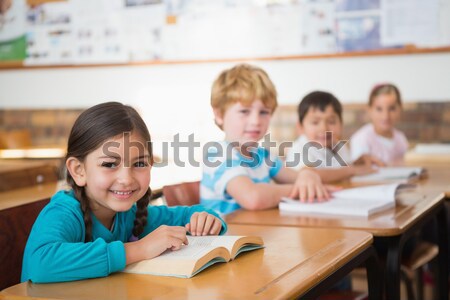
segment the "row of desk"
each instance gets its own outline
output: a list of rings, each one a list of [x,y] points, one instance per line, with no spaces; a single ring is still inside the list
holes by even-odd
[[[366,219],[359,218],[282,215],[277,209],[255,212],[242,210],[226,216],[230,235],[259,235],[264,239],[266,248],[241,255],[236,261],[211,267],[190,279],[186,279],[119,273],[103,278],[56,284],[45,284],[21,283],[5,289],[0,294],[0,299],[22,299],[27,297],[48,298],[83,299],[190,298],[220,298],[281,299],[298,297],[307,298],[318,296],[356,267],[365,264],[368,275],[369,296],[372,300],[382,298],[382,279],[374,249],[372,245],[373,239],[385,240],[388,244],[385,277],[387,299],[400,299],[400,269],[401,251],[405,240],[425,223],[434,218],[438,221],[439,239],[439,268],[438,295],[439,299],[448,299],[447,267],[448,263],[448,235],[446,222],[445,199],[450,196],[450,169],[442,166],[433,166],[428,168],[429,174],[428,178],[420,181],[416,193],[404,198],[396,207]],[[51,196],[57,187],[54,183],[0,194],[0,210],[27,205]]]
[[[6,289],[0,294],[0,298],[19,299],[26,297],[65,299],[141,299],[145,298],[182,299],[278,299],[293,298],[300,295],[310,298],[317,296],[322,292],[323,285],[317,284],[325,282],[333,273],[347,272],[371,257],[374,266],[374,253],[371,247],[372,237],[369,233],[356,231],[298,228],[288,228],[267,226],[229,225],[229,235],[261,235],[267,245],[264,249],[245,254],[233,262],[214,266],[189,279],[185,279],[121,273],[116,273],[104,278],[54,284],[42,284],[22,283]],[[370,273],[377,268],[370,268],[369,272],[374,280],[372,286],[376,281],[377,275]],[[339,277],[324,285],[328,286]],[[317,240],[317,234],[322,237]]]
[[[439,299],[448,299],[448,283],[447,279],[448,253],[448,239],[447,220],[445,204],[445,190],[450,191],[450,169],[434,167],[429,172],[429,177],[418,183],[418,187],[416,191],[408,196],[404,196],[401,202],[391,209],[373,216],[367,219],[354,217],[310,216],[282,213],[277,209],[266,210],[260,212],[240,210],[227,216],[226,221],[231,224],[283,226],[309,228],[336,228],[356,230],[363,230],[372,234],[375,239],[384,242],[388,245],[386,264],[386,291],[387,299],[400,299],[400,272],[401,254],[405,241],[424,225],[433,219],[437,220],[438,227],[439,265],[439,281],[438,285]],[[447,186],[439,185],[445,182],[445,177],[448,181]]]

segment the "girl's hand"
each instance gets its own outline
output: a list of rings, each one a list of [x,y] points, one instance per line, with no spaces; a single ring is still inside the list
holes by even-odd
[[[185,225],[186,230],[190,232],[192,236],[218,235],[222,227],[221,220],[213,215],[206,212],[196,212],[191,216],[190,223]]]
[[[179,250],[183,244],[187,245],[188,241],[186,235],[186,229],[181,226],[170,226],[162,225],[152,232],[137,242],[145,253],[145,258],[148,259],[158,256],[162,253],[168,249],[175,250]]]
[[[298,198],[302,202],[314,202],[316,198],[320,202],[328,200],[330,197],[330,193],[333,189],[332,187],[328,187],[323,184],[321,179],[318,173],[309,168],[305,168],[300,170],[293,188],[289,197],[292,198]]]

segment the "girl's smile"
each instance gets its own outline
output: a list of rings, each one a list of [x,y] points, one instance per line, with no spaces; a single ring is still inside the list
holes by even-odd
[[[150,178],[150,160],[146,146],[146,142],[136,133],[132,132],[131,134],[119,136],[106,141],[99,147],[87,155],[85,159],[80,165],[81,176],[77,178],[79,186],[84,186],[94,215],[106,226],[110,223],[117,212],[126,211],[130,209],[138,200],[142,198],[149,188]],[[131,147],[128,145],[137,145],[138,143],[144,147]]]

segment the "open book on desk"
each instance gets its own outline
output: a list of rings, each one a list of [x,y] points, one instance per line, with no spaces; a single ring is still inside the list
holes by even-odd
[[[335,215],[368,217],[373,214],[394,207],[396,203],[396,194],[401,190],[408,188],[414,187],[414,185],[406,184],[397,184],[380,185],[352,188],[334,192],[331,199],[323,202],[303,203],[297,200],[287,198],[283,198],[279,205],[280,212],[292,212],[320,214]]]
[[[252,236],[188,236],[189,245],[183,245],[181,249],[174,251],[168,250],[159,256],[152,259],[141,261],[127,266],[122,272],[144,274],[190,278],[213,264],[220,262],[227,262],[236,258],[240,253],[257,249],[263,248],[263,241],[260,237]]]
[[[420,167],[379,167],[376,173],[366,175],[358,176],[351,177],[351,181],[356,183],[361,182],[389,182],[406,183],[411,180],[419,178],[425,171],[425,169]]]

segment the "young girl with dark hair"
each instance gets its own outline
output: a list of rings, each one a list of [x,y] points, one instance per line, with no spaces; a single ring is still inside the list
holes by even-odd
[[[148,206],[152,191],[149,187],[152,162],[152,149],[148,130],[144,122],[135,109],[117,102],[108,102],[91,107],[82,113],[76,121],[70,133],[66,158],[67,180],[71,190],[57,192],[38,217],[33,227],[25,248],[22,271],[22,281],[45,282],[71,281],[106,276],[114,272],[124,269],[126,265],[142,260],[156,257],[168,249],[177,250],[184,244],[188,244],[186,236],[187,230],[192,235],[216,235],[226,232],[226,225],[214,212],[205,210],[202,206],[182,207]]]

